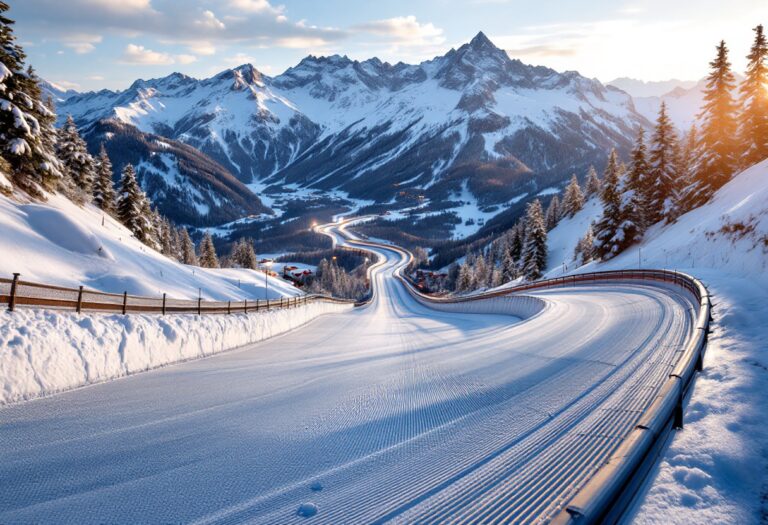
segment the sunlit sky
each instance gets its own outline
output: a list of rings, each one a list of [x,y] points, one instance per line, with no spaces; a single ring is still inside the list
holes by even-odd
[[[208,77],[228,67],[250,62],[267,75],[277,75],[307,55],[345,54],[358,60],[376,56],[389,62],[417,62],[439,55],[470,40],[481,29],[513,58],[562,70],[572,70],[605,81],[624,76],[646,80],[697,79],[705,75],[717,41],[726,39],[735,70],[742,71],[753,34],[751,29],[759,23],[768,24],[768,0],[710,0],[596,1],[464,0],[286,0],[279,3],[261,0],[13,0],[8,15],[17,21],[15,32],[28,54],[28,60],[45,79],[79,90],[126,88],[135,78],[154,78],[178,71],[197,77]]]

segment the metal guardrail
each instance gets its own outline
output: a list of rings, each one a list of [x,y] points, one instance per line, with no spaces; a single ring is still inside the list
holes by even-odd
[[[672,428],[682,428],[684,400],[697,371],[701,371],[712,319],[712,306],[711,297],[703,282],[690,275],[670,270],[624,270],[593,272],[560,277],[464,297],[435,297],[422,293],[401,270],[412,260],[412,254],[402,248],[355,239],[349,242],[359,245],[391,250],[402,254],[406,264],[397,270],[395,275],[411,294],[424,301],[436,303],[459,303],[517,294],[525,291],[631,281],[652,282],[678,287],[690,295],[698,306],[698,311],[693,313],[694,330],[674,368],[630,433],[625,436],[608,459],[576,493],[550,522],[559,525],[608,524],[619,521],[657,455],[663,439]]]
[[[10,312],[19,307],[54,308],[52,309],[112,313],[177,314],[225,314],[257,312],[283,308],[292,308],[315,302],[324,302],[352,304],[355,301],[316,294],[267,300],[218,301],[173,299],[164,294],[160,297],[151,297],[130,295],[126,292],[122,294],[114,294],[87,289],[81,286],[77,289],[49,285],[19,280],[19,274],[14,274],[13,279],[0,278],[0,305],[6,304]]]

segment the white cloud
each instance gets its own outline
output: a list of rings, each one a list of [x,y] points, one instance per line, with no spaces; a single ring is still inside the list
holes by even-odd
[[[174,58],[170,55],[166,53],[153,51],[141,45],[132,44],[128,44],[123,53],[120,61],[127,64],[144,65],[168,65],[174,63]]]
[[[195,62],[197,59],[197,57],[193,55],[187,54],[178,54],[180,55],[176,55],[175,59],[178,63],[183,64],[189,64]]]
[[[373,21],[357,25],[354,29],[385,38],[401,45],[432,45],[441,43],[445,41],[443,30],[435,26],[431,23],[420,23],[413,14],[408,16],[398,17]]]
[[[95,50],[95,44],[100,43],[104,37],[96,35],[76,33],[63,37],[62,40],[65,46],[73,50],[78,54],[86,54]]]
[[[203,18],[195,21],[195,24],[199,27],[215,31],[222,30],[226,29],[226,25],[216,17],[216,15],[211,10],[207,10],[203,12]]]
[[[101,75],[91,75],[86,78],[89,80],[97,81],[101,81],[105,80],[105,77]]]
[[[273,9],[268,0],[229,0],[229,6],[235,9],[247,12],[261,12]]]

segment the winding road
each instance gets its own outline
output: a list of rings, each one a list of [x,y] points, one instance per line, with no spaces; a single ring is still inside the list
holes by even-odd
[[[532,523],[550,520],[601,465],[634,426],[673,368],[693,328],[691,299],[669,287],[629,283],[599,284],[529,292],[544,301],[544,309],[529,318],[436,311],[419,303],[393,274],[404,264],[401,252],[381,246],[370,248],[382,257],[372,273],[376,293],[370,305],[346,313],[324,316],[295,331],[246,348],[0,409],[0,523]],[[341,226],[326,226],[325,231],[342,243],[350,243]]]

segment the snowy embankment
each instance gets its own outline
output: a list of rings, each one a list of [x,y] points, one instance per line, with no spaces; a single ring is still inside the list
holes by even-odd
[[[53,195],[44,203],[24,203],[0,195],[0,277],[10,278],[12,273],[19,272],[23,280],[76,288],[80,285],[100,291],[159,297],[166,292],[170,298],[196,299],[200,293],[204,299],[221,300],[264,299],[268,294],[271,299],[302,294],[292,284],[279,278],[269,278],[267,294],[264,273],[247,269],[207,269],[181,264],[158,253],[139,242],[117,221],[91,205],[80,207],[60,195]]]
[[[295,308],[247,314],[223,315],[170,315],[161,317],[148,315],[84,315],[49,311],[20,309],[12,313],[0,312],[0,405],[41,396],[152,369],[180,361],[203,357],[267,339],[301,326],[321,315],[349,310],[353,305],[318,302]]]
[[[575,271],[580,272],[644,267],[674,269],[696,276],[708,286],[715,305],[713,329],[705,356],[704,370],[696,379],[685,413],[685,428],[671,434],[659,464],[651,474],[646,489],[637,502],[630,519],[637,523],[751,523],[757,523],[768,514],[768,426],[766,422],[765,401],[768,396],[768,259],[768,164],[767,160],[741,173],[719,191],[709,203],[684,215],[675,224],[655,226],[648,231],[643,242],[605,263],[590,263]],[[551,276],[559,275],[555,264]],[[569,228],[568,222],[557,227]]]
[[[208,355],[262,340],[297,327],[322,314],[347,309],[347,305],[318,303],[288,310],[246,315],[214,315],[199,317],[191,315],[152,316],[148,315],[78,315],[73,313],[19,309],[13,313],[0,313],[0,405],[106,380],[184,360]],[[247,269],[207,269],[185,265],[164,256],[140,243],[119,222],[92,206],[80,207],[60,195],[52,195],[46,203],[25,202],[0,196],[0,277],[10,278],[13,272],[19,272],[23,280],[69,287],[83,286],[100,291],[159,297],[164,293],[173,298],[227,300],[275,298],[302,294],[292,284],[276,277],[267,278],[264,273]]]

